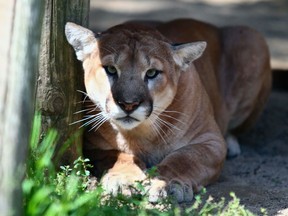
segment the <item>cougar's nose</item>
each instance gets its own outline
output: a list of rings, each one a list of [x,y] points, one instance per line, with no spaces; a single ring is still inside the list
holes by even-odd
[[[134,101],[117,101],[118,105],[120,106],[122,110],[126,112],[127,114],[131,113],[139,107],[140,103],[141,102],[136,101],[132,102]]]

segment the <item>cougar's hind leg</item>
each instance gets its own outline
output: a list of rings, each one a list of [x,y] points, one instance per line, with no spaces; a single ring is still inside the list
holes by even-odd
[[[270,94],[271,84],[271,76],[269,79],[268,77],[266,78],[270,80],[265,82],[264,82],[261,90],[255,99],[255,105],[250,114],[245,120],[242,124],[235,128],[231,129],[231,133],[237,135],[247,131],[248,130],[253,126],[259,117],[263,110],[266,103],[268,99]]]
[[[230,27],[222,29],[222,35],[224,58],[223,56],[220,84],[222,87],[221,91],[229,113],[230,119],[228,127],[228,131],[234,134],[250,128],[259,116],[268,98],[271,87],[271,73],[269,53],[267,45],[262,36],[256,31],[247,27]]]

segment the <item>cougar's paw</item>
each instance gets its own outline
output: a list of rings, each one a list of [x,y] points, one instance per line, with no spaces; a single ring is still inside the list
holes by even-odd
[[[127,173],[113,172],[109,173],[105,174],[101,180],[101,183],[103,188],[107,194],[111,194],[115,197],[118,193],[122,193],[122,194],[127,196],[131,196],[136,187],[135,186],[137,182],[138,181],[142,181],[146,179],[146,175],[143,173],[137,173],[139,174],[131,173]]]
[[[184,182],[176,180],[172,180],[169,185],[169,194],[173,196],[179,202],[189,202],[193,200],[193,197],[194,195],[192,186],[189,185],[184,183]]]
[[[228,134],[227,138],[226,136],[227,150],[228,150],[227,153],[227,158],[232,158],[236,157],[241,154],[241,151],[239,143],[237,138],[234,136],[230,134]]]
[[[157,179],[153,179],[152,181],[151,179],[151,184],[149,189],[148,191],[149,201],[152,202],[156,202],[162,199],[167,197],[169,195],[176,199],[177,202],[189,202],[193,200],[193,187],[179,180],[174,179],[170,181],[167,183],[166,181]]]
[[[167,198],[168,193],[167,192],[167,185],[166,181],[158,179],[151,179],[149,183],[146,187],[149,202],[154,203],[155,203],[163,199]]]

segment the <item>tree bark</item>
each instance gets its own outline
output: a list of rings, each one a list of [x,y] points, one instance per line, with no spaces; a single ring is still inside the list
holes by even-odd
[[[74,160],[81,154],[82,138],[79,132],[79,124],[70,125],[81,118],[81,114],[73,114],[77,111],[81,110],[81,103],[78,103],[83,99],[83,95],[76,90],[83,90],[83,79],[84,75],[82,69],[81,63],[76,58],[73,50],[66,40],[64,30],[66,22],[74,22],[84,26],[88,26],[90,0],[46,0],[45,11],[42,33],[41,44],[40,64],[37,91],[37,105],[42,115],[42,131],[46,131],[49,128],[53,127],[58,131],[59,139],[56,152],[59,152],[61,148],[67,140],[71,138],[71,144],[67,151],[62,155],[57,163],[64,164],[70,163]]]
[[[44,10],[44,2],[37,0],[16,0],[12,1],[1,1],[0,6],[0,26],[5,29],[1,32],[0,59],[0,149],[0,205],[1,215],[22,215],[22,207],[21,184],[25,171],[24,165],[34,110],[35,90],[35,80],[38,69],[38,59],[42,18]]]

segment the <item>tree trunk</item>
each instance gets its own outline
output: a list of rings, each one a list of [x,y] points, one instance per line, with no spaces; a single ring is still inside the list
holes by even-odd
[[[74,22],[84,26],[88,26],[88,20],[90,0],[46,0],[45,11],[42,33],[41,44],[40,65],[37,92],[37,105],[42,115],[42,131],[45,131],[49,128],[53,127],[58,131],[59,139],[56,150],[58,154],[66,141],[71,138],[70,146],[63,156],[61,154],[60,161],[56,162],[61,164],[70,163],[78,157],[81,153],[82,139],[81,135],[78,124],[70,125],[81,118],[81,114],[73,114],[80,110],[82,105],[79,102],[83,99],[83,95],[76,90],[83,90],[83,79],[84,75],[82,69],[81,63],[76,58],[73,50],[66,40],[64,30],[66,22]]]
[[[16,0],[12,1],[1,1],[0,6],[0,26],[5,29],[1,31],[0,60],[0,149],[0,207],[1,215],[22,215],[22,209],[21,182],[25,173],[24,165],[34,110],[35,88],[35,80],[38,69],[38,59],[42,18],[44,10],[44,2],[37,0]]]

